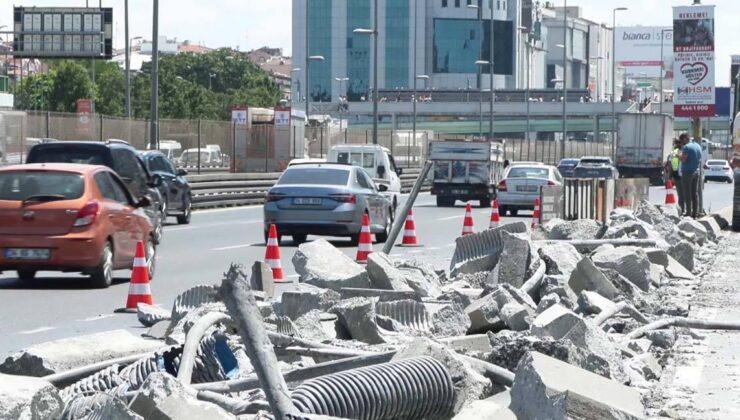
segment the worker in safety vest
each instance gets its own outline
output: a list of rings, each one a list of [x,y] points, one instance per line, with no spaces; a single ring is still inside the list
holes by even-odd
[[[677,193],[678,202],[680,210],[680,214],[683,214],[685,209],[685,204],[681,188],[679,187],[680,183],[680,156],[682,152],[682,145],[678,140],[674,140],[673,144],[674,148],[668,158],[666,164],[666,172],[669,174]]]

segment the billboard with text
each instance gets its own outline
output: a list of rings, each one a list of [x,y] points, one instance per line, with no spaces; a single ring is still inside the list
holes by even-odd
[[[672,27],[650,27],[637,26],[633,27],[616,27],[615,51],[616,65],[625,69],[626,77],[661,78],[661,64],[663,69],[663,76],[667,78],[673,78],[673,46]]]
[[[716,114],[715,59],[715,45],[714,6],[682,6],[673,8],[674,30],[674,113],[676,117],[712,117]]]

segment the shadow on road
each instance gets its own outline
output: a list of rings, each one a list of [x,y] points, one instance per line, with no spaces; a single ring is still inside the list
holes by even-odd
[[[10,278],[0,279],[0,290],[9,290],[13,289],[18,290],[83,290],[87,289],[92,290],[99,290],[90,284],[90,280],[86,277],[42,277],[29,281],[22,281],[16,278]],[[128,278],[121,277],[113,278],[113,283],[111,287],[129,282]]]

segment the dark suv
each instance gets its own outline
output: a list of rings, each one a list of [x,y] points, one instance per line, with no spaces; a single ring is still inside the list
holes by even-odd
[[[179,224],[190,224],[192,199],[190,187],[186,178],[187,171],[183,169],[176,169],[174,165],[161,151],[155,150],[150,151],[141,152],[144,162],[150,172],[161,177],[163,182],[158,188],[162,197],[163,212],[165,216],[175,216]]]
[[[137,150],[125,142],[116,140],[103,142],[89,141],[64,141],[38,144],[32,147],[28,154],[26,163],[70,163],[100,165],[106,166],[114,170],[120,177],[135,197],[147,196],[151,198],[151,205],[145,209],[154,227],[154,238],[157,243],[161,242],[162,234],[163,213],[162,198],[158,188],[164,180],[158,175],[152,175],[148,170]]]

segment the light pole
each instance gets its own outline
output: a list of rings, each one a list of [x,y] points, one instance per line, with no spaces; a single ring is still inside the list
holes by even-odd
[[[611,70],[612,88],[612,158],[616,163],[616,131],[617,127],[616,114],[616,13],[619,11],[624,11],[629,10],[625,7],[618,7],[613,9],[612,43],[612,66]]]
[[[661,62],[660,75],[659,85],[660,91],[660,103],[659,107],[660,111],[660,114],[663,114],[664,92],[664,88],[663,84],[665,75],[664,72],[665,68],[664,67],[665,64],[664,59],[664,47],[665,33],[674,31],[672,28],[665,28],[661,30],[661,55],[660,64]]]
[[[477,67],[476,82],[479,95],[479,138],[482,138],[482,120],[483,116],[482,109],[482,96],[483,92],[482,85],[482,74],[483,66],[489,64],[489,61],[483,60],[483,37],[482,8],[477,4],[468,4],[466,8],[476,10],[478,23],[479,37],[479,55],[478,59],[475,63]],[[491,69],[491,74],[493,73]]]
[[[373,144],[378,144],[378,62],[379,58],[378,53],[378,32],[379,28],[378,11],[378,0],[374,0],[374,21],[372,29],[362,28],[353,29],[353,34],[370,35],[373,37],[373,123],[372,136]]]
[[[421,75],[415,75],[414,85],[413,92],[413,108],[412,131],[412,136],[414,144],[416,144],[417,115],[417,104],[418,100],[417,83],[418,80],[425,80],[425,90],[426,88],[426,83],[430,77],[425,74]]]
[[[568,17],[567,8],[567,0],[564,0],[563,13],[563,23],[564,27],[563,32],[564,37],[563,42],[563,102],[562,106],[563,118],[562,125],[563,129],[563,133],[561,153],[561,159],[565,158],[565,151],[567,136],[567,82],[568,78],[567,73],[568,66],[567,59],[568,32],[567,15]]]
[[[525,96],[526,104],[526,125],[525,140],[527,141],[528,159],[529,157],[530,129],[530,96],[531,60],[531,56],[529,48],[529,35],[528,28],[523,26],[519,26],[518,28],[522,33],[527,35],[527,43],[525,49],[527,61],[525,72],[526,78]]]
[[[349,81],[349,78],[345,77],[341,78],[338,77],[334,79],[339,83],[339,89],[340,101],[339,105],[340,127],[340,134],[341,134],[343,130],[342,113],[343,105],[341,102],[341,96],[343,91],[342,86],[343,83]]]
[[[482,130],[483,111],[482,107],[483,91],[482,87],[479,83],[478,88],[479,96],[478,100],[479,104],[479,139],[482,138],[482,134],[483,128]],[[478,73],[481,74],[483,66],[490,65],[490,62],[486,60],[479,60],[475,62],[475,63],[478,68]]]
[[[151,103],[150,118],[151,122],[150,129],[150,149],[154,150],[158,149],[159,143],[159,127],[158,92],[158,62],[159,52],[158,48],[159,18],[159,0],[153,0],[153,20],[152,43],[151,87]]]

